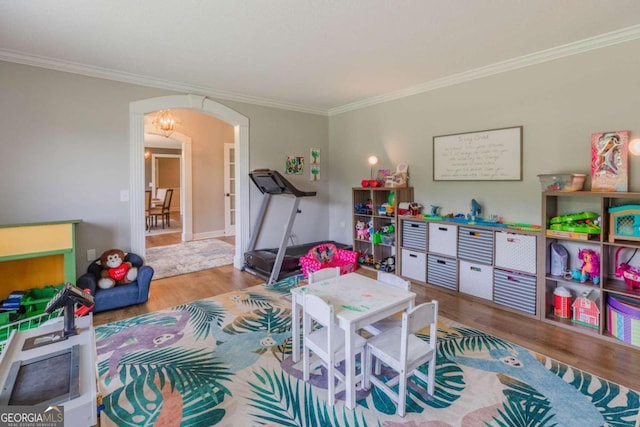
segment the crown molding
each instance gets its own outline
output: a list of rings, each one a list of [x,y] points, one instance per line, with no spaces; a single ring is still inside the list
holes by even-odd
[[[597,49],[633,40],[640,38],[640,24],[612,32],[607,33],[579,41],[540,51],[530,54],[452,75],[390,93],[358,101],[328,110],[328,115],[333,116],[350,111],[356,110],[386,102],[434,90],[505,72]]]
[[[611,32],[526,55],[426,82],[412,87],[328,109],[279,102],[264,98],[217,90],[206,87],[191,85],[140,75],[39,56],[31,55],[9,50],[0,49],[0,60],[110,80],[185,93],[194,93],[213,98],[325,116],[332,116],[454,85],[489,76],[577,54],[640,38],[640,24]]]
[[[159,79],[152,77],[81,64],[73,62],[22,53],[10,50],[0,49],[0,61],[6,61],[87,76],[143,86],[169,90],[183,93],[198,94],[220,100],[226,100],[300,112],[326,116],[328,111],[323,108],[318,108],[275,101],[269,99],[213,89],[206,87]]]

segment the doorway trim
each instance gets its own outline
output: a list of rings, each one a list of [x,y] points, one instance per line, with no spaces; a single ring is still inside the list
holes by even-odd
[[[248,246],[249,234],[249,119],[230,108],[203,96],[189,94],[158,97],[132,102],[129,107],[130,135],[130,217],[131,251],[142,255],[146,254],[145,242],[144,191],[144,114],[164,109],[189,109],[204,112],[230,124],[234,127],[234,141],[236,145],[235,158],[235,172],[236,178],[235,189],[237,197],[236,216],[236,239],[234,263],[234,268],[241,269],[243,265],[242,255]]]

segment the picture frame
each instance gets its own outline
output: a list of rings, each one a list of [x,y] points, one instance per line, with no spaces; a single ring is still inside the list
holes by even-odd
[[[318,165],[322,162],[321,161],[320,149],[316,148],[311,148],[310,151],[310,165]]]
[[[304,167],[304,156],[287,156],[285,166],[285,174],[294,174],[298,175],[303,173]]]
[[[612,132],[593,133],[591,137],[591,191],[599,191],[624,192],[628,191],[628,153],[629,131],[614,131]]]
[[[522,148],[523,130],[522,126],[511,127],[437,136],[433,136],[433,181],[522,181]]]

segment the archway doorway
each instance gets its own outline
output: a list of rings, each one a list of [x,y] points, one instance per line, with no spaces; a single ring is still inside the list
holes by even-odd
[[[130,195],[131,251],[144,255],[145,249],[144,193],[144,114],[165,109],[189,109],[199,111],[217,118],[234,126],[235,160],[235,174],[237,178],[235,182],[236,204],[236,239],[234,265],[238,269],[242,268],[243,263],[242,256],[248,245],[249,221],[249,145],[248,118],[223,105],[202,96],[192,95],[177,95],[154,98],[130,103]],[[189,193],[184,197],[192,197]]]

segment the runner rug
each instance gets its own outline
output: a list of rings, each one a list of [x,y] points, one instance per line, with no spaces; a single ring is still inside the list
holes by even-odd
[[[268,286],[262,285],[100,326],[95,329],[97,343],[99,386],[104,407],[99,418],[103,426],[356,426],[408,427],[481,426],[635,426],[639,409],[639,393],[470,327],[440,317],[435,395],[427,395],[426,385],[416,379],[409,389],[406,417],[397,417],[395,404],[376,388],[358,394],[357,408],[348,411],[339,397],[334,408],[326,404],[326,387],[322,386],[322,369],[313,373],[310,383],[302,381],[302,365],[291,363],[291,306],[289,289],[298,283],[296,277]]]
[[[235,246],[218,239],[208,239],[185,242],[171,245],[149,248],[146,252],[146,264],[154,268],[154,280],[222,266],[232,264],[235,251]]]

